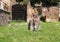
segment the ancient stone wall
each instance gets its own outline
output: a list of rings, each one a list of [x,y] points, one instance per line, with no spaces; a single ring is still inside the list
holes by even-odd
[[[10,12],[5,11],[0,9],[0,25],[4,25],[10,22],[11,21]]]
[[[7,8],[8,8],[9,11],[11,11],[11,0],[3,0],[1,1],[5,3]]]
[[[55,21],[55,22],[59,20],[58,11],[58,7],[56,6],[52,6],[54,7],[50,7],[48,8],[46,7],[42,8],[42,14],[43,12],[44,16],[46,16],[46,17],[45,21],[48,22],[50,22]]]

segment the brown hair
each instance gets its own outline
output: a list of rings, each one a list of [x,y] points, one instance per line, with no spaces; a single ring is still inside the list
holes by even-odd
[[[37,15],[38,13],[38,9],[36,8],[34,8],[34,11]]]

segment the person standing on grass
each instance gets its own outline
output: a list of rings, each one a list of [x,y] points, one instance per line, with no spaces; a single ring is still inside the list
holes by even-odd
[[[33,13],[33,22],[34,28],[35,30],[39,30],[40,24],[39,26],[40,22],[40,19],[38,10],[35,6]]]
[[[31,31],[34,30],[39,30],[40,28],[40,24],[39,26],[40,22],[40,18],[39,13],[37,8],[35,8],[37,7],[33,8],[32,15],[31,19],[33,19],[29,21],[29,27]]]

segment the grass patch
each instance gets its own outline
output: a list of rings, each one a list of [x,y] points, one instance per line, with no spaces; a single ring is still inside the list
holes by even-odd
[[[0,42],[60,42],[60,22],[56,22],[48,23],[42,22],[40,23],[41,25],[41,29],[43,30],[39,31],[30,31],[28,30],[28,26],[26,25],[14,25],[14,24],[18,23],[16,24],[22,24],[22,22],[18,22],[20,23],[14,22],[10,23],[13,24],[11,26],[7,25],[3,26],[0,26]],[[24,23],[25,23],[27,22],[23,22]]]

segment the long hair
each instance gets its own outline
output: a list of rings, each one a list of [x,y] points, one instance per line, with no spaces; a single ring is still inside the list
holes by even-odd
[[[38,13],[39,13],[37,8],[33,8],[34,12],[34,14],[38,15]]]

